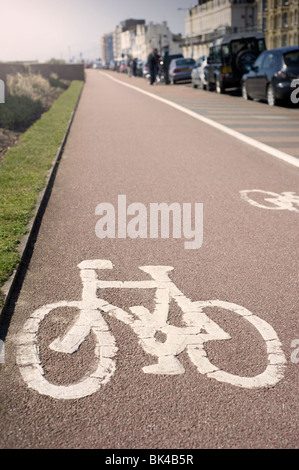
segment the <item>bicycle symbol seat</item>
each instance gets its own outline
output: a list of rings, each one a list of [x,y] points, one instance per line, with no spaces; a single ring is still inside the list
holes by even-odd
[[[102,385],[107,384],[116,370],[115,356],[118,350],[115,339],[103,317],[103,312],[130,326],[138,338],[143,350],[155,359],[154,363],[142,369],[144,373],[168,375],[182,374],[186,371],[177,356],[185,350],[198,371],[209,378],[243,388],[255,388],[273,386],[283,378],[286,360],[280,342],[274,329],[266,322],[239,305],[220,300],[192,301],[186,297],[169,277],[169,273],[174,268],[170,266],[143,266],[139,268],[152,278],[141,281],[106,281],[98,279],[98,271],[114,268],[110,260],[87,260],[78,265],[83,286],[82,301],[62,301],[45,305],[34,311],[25,323],[17,341],[17,361],[22,377],[29,387],[40,393],[58,399],[78,399],[92,394],[98,391]],[[219,325],[210,319],[203,310],[209,307],[219,307],[241,316],[244,320],[254,326],[265,342],[268,360],[268,365],[262,373],[253,377],[243,377],[226,372],[211,363],[204,348],[205,341],[226,340],[232,338]],[[50,383],[45,376],[39,355],[38,332],[41,323],[50,312],[61,307],[77,308],[79,313],[74,322],[62,338],[58,338],[49,345],[50,349],[65,354],[74,354],[92,331],[96,344],[94,352],[97,364],[93,372],[75,384],[61,385]],[[98,290],[107,288],[128,289],[155,289],[155,309],[151,312],[143,306],[134,306],[126,311],[98,297]],[[169,324],[169,300],[174,300],[182,311],[183,328]],[[157,332],[163,333],[167,340],[163,343],[157,339]]]

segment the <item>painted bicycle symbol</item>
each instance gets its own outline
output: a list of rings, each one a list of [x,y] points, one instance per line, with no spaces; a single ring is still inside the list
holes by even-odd
[[[286,360],[279,340],[275,331],[269,324],[240,305],[218,300],[192,301],[186,297],[169,277],[169,273],[174,269],[170,266],[143,266],[139,268],[152,278],[141,281],[100,281],[98,271],[114,268],[110,260],[87,260],[78,265],[83,286],[82,301],[62,301],[42,306],[32,313],[24,325],[17,342],[17,361],[23,378],[29,387],[40,393],[58,399],[77,399],[93,394],[111,379],[116,369],[115,357],[118,350],[115,339],[103,317],[103,312],[130,326],[138,338],[144,351],[155,358],[155,363],[142,368],[145,374],[162,374],[169,375],[182,374],[186,371],[177,356],[185,350],[198,371],[209,378],[243,388],[255,388],[273,386],[283,378]],[[243,377],[221,370],[211,363],[204,348],[205,342],[216,340],[228,340],[232,337],[216,323],[209,318],[204,310],[216,307],[221,308],[238,315],[246,322],[254,326],[265,342],[268,364],[263,372],[253,377]],[[38,332],[41,323],[49,313],[61,307],[76,308],[80,311],[71,327],[66,331],[65,335],[54,340],[49,346],[51,350],[66,354],[74,354],[92,331],[96,344],[94,353],[97,364],[93,372],[75,384],[61,385],[50,383],[45,376],[39,355]],[[98,297],[98,290],[107,288],[128,289],[155,289],[155,307],[152,313],[143,306],[134,306],[127,311],[117,307]],[[174,326],[169,323],[169,305],[172,298],[182,310],[182,320],[185,326],[181,327]],[[157,333],[163,333],[166,340],[162,343]]]
[[[294,212],[299,212],[299,196],[296,195],[295,192],[283,192],[280,194],[268,191],[255,189],[253,190],[244,190],[240,191],[241,197],[243,199],[252,205],[261,208],[271,210],[288,210]],[[261,193],[263,196],[263,200],[270,204],[265,204],[261,203],[256,200]]]

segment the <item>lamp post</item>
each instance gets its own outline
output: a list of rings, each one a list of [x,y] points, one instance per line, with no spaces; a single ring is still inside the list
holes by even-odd
[[[193,58],[193,32],[192,23],[192,19],[191,17],[190,24],[190,42],[191,54],[191,58]],[[192,7],[186,8],[180,8],[180,7],[176,9],[180,11],[188,11],[190,16],[192,17]]]

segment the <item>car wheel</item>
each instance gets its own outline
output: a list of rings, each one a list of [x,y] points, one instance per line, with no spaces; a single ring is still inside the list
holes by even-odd
[[[209,82],[208,82],[206,86],[206,89],[211,92],[213,92],[215,88],[214,89],[214,85]]]
[[[247,90],[246,85],[244,82],[242,85],[242,95],[243,99],[248,100],[252,99],[251,98],[248,94]]]
[[[273,85],[269,84],[268,88],[267,89],[267,102],[269,106],[275,106],[277,104],[277,100],[275,95],[275,91]]]
[[[193,88],[196,88],[194,89],[198,88],[198,86],[193,80],[192,82]]]

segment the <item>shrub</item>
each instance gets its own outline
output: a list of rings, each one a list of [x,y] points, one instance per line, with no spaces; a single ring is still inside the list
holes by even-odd
[[[61,93],[66,87],[62,85],[56,77],[56,83],[52,81],[52,84],[57,86],[51,86],[50,82],[39,74],[26,74],[16,73],[16,75],[7,75],[7,95],[5,105],[0,107],[0,127],[15,131],[24,131],[35,121],[40,117],[43,112],[49,109],[53,102]]]
[[[25,74],[17,73],[14,75],[7,75],[7,91],[9,95],[16,96],[25,96],[33,100],[41,100],[42,102],[43,97],[51,93],[51,86],[48,80],[44,78],[38,74]]]
[[[43,106],[41,100],[33,100],[26,96],[15,96],[7,95],[5,106],[0,106],[0,127],[14,131],[19,131],[21,132],[27,129],[34,121],[40,117],[43,111]]]

